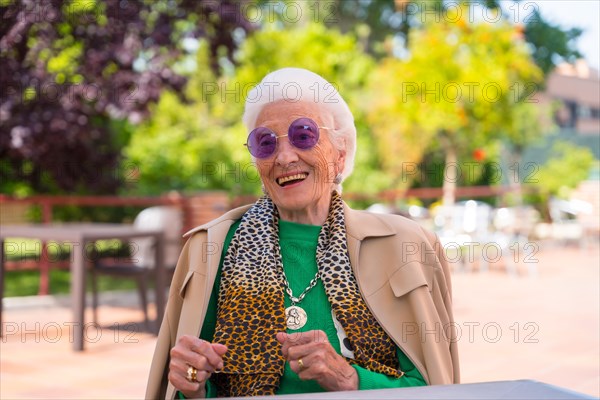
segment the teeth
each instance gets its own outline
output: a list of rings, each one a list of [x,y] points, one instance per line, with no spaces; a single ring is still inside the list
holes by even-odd
[[[300,173],[298,174],[292,175],[280,178],[277,180],[279,185],[281,185],[287,182],[295,180],[301,180],[306,178],[308,174],[304,173]]]

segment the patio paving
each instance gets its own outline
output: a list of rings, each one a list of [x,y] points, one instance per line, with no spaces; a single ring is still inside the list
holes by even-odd
[[[586,248],[543,245],[528,261],[537,261],[537,277],[527,276],[527,265],[519,254],[519,277],[511,277],[505,272],[502,261],[490,264],[490,272],[453,272],[455,325],[461,334],[459,341],[462,383],[520,379],[534,379],[595,396],[600,396],[600,320],[599,274],[600,264],[599,248],[596,242]],[[5,336],[0,339],[0,399],[94,399],[141,398],[144,394],[147,375],[156,338],[145,330],[135,294],[126,293],[105,298],[99,310],[99,325],[86,324],[86,350],[78,353],[71,351],[72,335],[69,331],[70,309],[54,298],[31,301],[12,299],[5,300]],[[91,321],[91,309],[85,319]]]
[[[595,396],[600,396],[600,314],[599,279],[600,259],[597,245],[591,248],[563,247],[543,248],[529,260],[537,262],[538,277],[534,278],[527,276],[527,266],[522,259],[519,266],[521,274],[518,278],[507,276],[499,267],[486,274],[476,273],[457,273],[453,275],[454,307],[456,322],[463,332],[459,344],[462,382],[471,382],[522,379],[534,379]]]

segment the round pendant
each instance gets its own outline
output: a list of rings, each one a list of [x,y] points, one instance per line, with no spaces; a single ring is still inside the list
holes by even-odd
[[[288,328],[292,330],[296,330],[302,328],[306,324],[307,320],[307,315],[305,311],[301,308],[297,306],[291,306],[285,309],[286,323]]]

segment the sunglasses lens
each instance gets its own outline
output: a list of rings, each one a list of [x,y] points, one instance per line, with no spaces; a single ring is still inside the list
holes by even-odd
[[[247,142],[247,146],[250,152],[254,157],[259,158],[265,158],[271,156],[275,150],[277,139],[275,133],[268,129],[263,127],[258,127],[249,134]]]
[[[291,144],[298,149],[305,150],[312,148],[318,143],[319,137],[319,129],[317,125],[312,119],[306,118],[299,118],[290,125],[287,136]],[[275,152],[277,144],[277,135],[272,131],[265,127],[258,127],[250,132],[246,144],[251,154],[257,158],[265,158],[269,157]]]
[[[319,131],[318,127],[314,121],[308,118],[300,118],[291,123],[289,128],[288,135],[290,142],[296,147],[304,150],[309,149],[315,146],[319,139]]]

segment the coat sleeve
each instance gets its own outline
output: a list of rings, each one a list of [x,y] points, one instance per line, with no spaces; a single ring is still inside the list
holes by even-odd
[[[150,370],[145,399],[161,399],[166,397],[168,381],[167,377],[168,373],[169,356],[170,350],[175,344],[183,300],[179,293],[185,283],[185,279],[189,270],[189,250],[191,240],[188,240],[184,246],[179,258],[170,287],[169,296],[165,313],[159,332]]]

